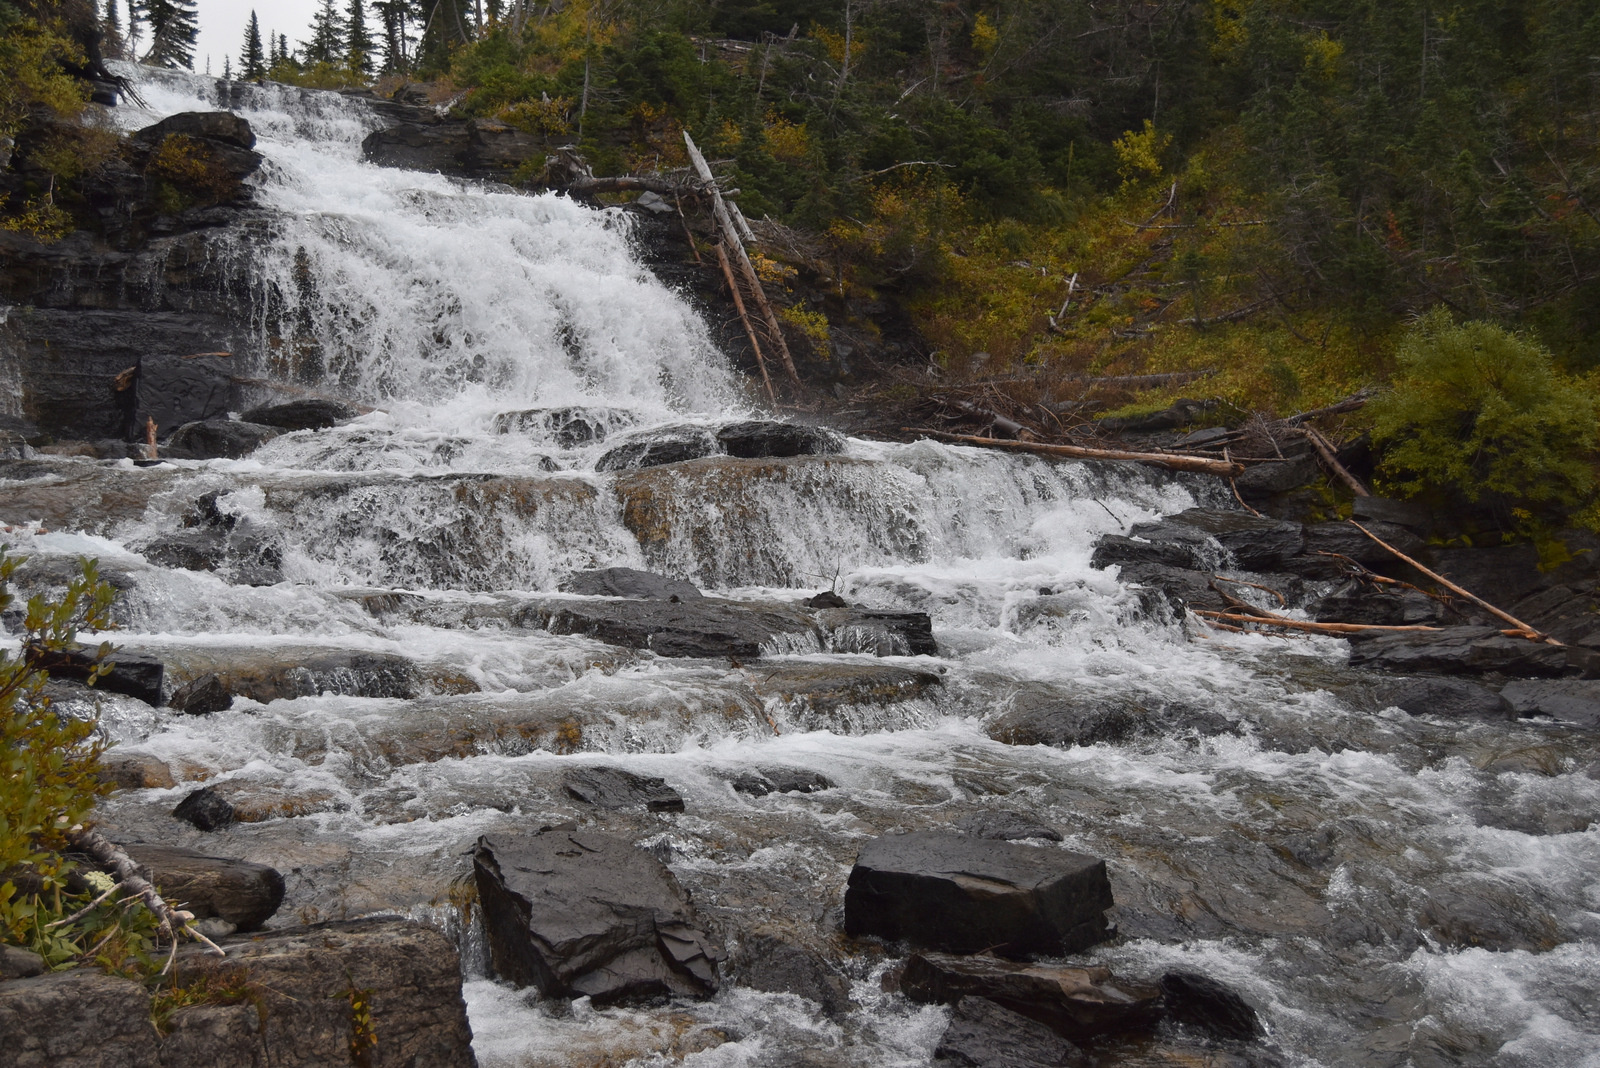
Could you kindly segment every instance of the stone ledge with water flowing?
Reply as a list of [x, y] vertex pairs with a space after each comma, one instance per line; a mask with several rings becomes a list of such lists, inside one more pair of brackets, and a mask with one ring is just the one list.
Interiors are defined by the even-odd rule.
[[[99, 715], [115, 792], [99, 819], [116, 838], [255, 863], [282, 874], [283, 904], [240, 957], [276, 959], [271, 985], [298, 998], [294, 961], [358, 966], [400, 954], [427, 976], [377, 1022], [379, 1056], [511, 1068], [580, 1064], [917, 1065], [1015, 1055], [1108, 1064], [1567, 1065], [1592, 1055], [1600, 985], [1592, 873], [1600, 855], [1595, 697], [1592, 552], [1544, 572], [1512, 551], [1435, 549], [1408, 538], [1403, 513], [1375, 531], [1566, 641], [1564, 648], [1513, 645], [1476, 616], [1401, 587], [1354, 588], [1325, 553], [1388, 566], [1344, 526], [1251, 518], [1216, 478], [914, 442], [869, 441], [773, 418], [712, 342], [700, 309], [646, 271], [631, 213], [365, 162], [362, 145], [415, 115], [334, 94], [136, 71], [149, 111], [117, 113], [130, 130], [182, 113], [234, 112], [249, 122], [263, 160], [232, 199], [110, 232], [7, 258], [0, 340], [0, 416], [22, 436], [0, 463], [0, 513], [23, 593], [58, 591], [87, 554], [118, 589], [116, 643], [163, 668], [143, 697], [52, 681], [63, 714]], [[1095, 938], [1034, 946], [1039, 961], [917, 954], [898, 930], [851, 938], [851, 871], [874, 842], [938, 837], [967, 851], [1022, 851], [1044, 869], [1094, 869]], [[577, 910], [536, 862], [496, 904], [469, 855], [552, 827], [613, 857], [651, 892], [628, 903], [609, 874]], [[1441, 641], [1272, 637], [1199, 627], [1194, 611], [1237, 611], [1241, 603], [1294, 618], [1458, 626]], [[183, 1042], [241, 1059], [261, 1041], [242, 1005], [184, 1008]], [[134, 1020], [149, 1005], [82, 972], [50, 979]], [[306, 1010], [345, 1057], [351, 1001], [342, 985]], [[509, 945], [575, 950], [544, 965], [560, 979], [520, 987]], [[558, 933], [566, 920], [607, 915], [604, 961]], [[1239, 484], [1246, 497], [1294, 488], [1288, 463]], [[485, 914], [538, 900], [541, 913], [493, 932]], [[993, 875], [958, 868], [969, 889], [995, 890]]]

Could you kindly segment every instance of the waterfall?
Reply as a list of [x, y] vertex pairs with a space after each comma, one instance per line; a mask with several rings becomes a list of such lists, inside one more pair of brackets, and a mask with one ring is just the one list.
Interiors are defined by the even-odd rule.
[[[1090, 566], [1096, 539], [1194, 506], [1231, 507], [1226, 485], [1120, 465], [1064, 463], [938, 444], [846, 441], [842, 454], [734, 461], [720, 456], [639, 470], [600, 470], [615, 443], [666, 429], [707, 434], [755, 409], [693, 307], [639, 265], [627, 212], [363, 163], [359, 143], [380, 121], [359, 98], [129, 69], [150, 109], [116, 113], [129, 129], [174, 112], [228, 107], [249, 118], [267, 162], [252, 182], [260, 220], [217, 237], [214, 250], [246, 284], [239, 312], [259, 374], [371, 408], [343, 427], [283, 434], [245, 459], [135, 467], [57, 459], [38, 495], [77, 517], [11, 535], [41, 574], [60, 576], [76, 554], [95, 555], [120, 590], [118, 643], [162, 657], [174, 679], [218, 670], [257, 688], [228, 711], [197, 718], [106, 696], [101, 723], [122, 750], [159, 760], [177, 784], [121, 791], [106, 803], [108, 830], [273, 864], [288, 877], [288, 904], [275, 923], [400, 911], [444, 926], [463, 940], [477, 1057], [492, 1068], [595, 1063], [927, 1065], [949, 1013], [884, 992], [886, 960], [842, 948], [836, 915], [848, 866], [867, 837], [1006, 810], [1059, 827], [1065, 846], [1108, 859], [1123, 935], [1086, 956], [1123, 974], [1200, 970], [1244, 992], [1265, 1014], [1274, 1064], [1593, 1065], [1600, 997], [1600, 784], [1580, 770], [1599, 755], [1590, 735], [1515, 722], [1455, 724], [1373, 707], [1341, 641], [1206, 632], [1156, 609], [1114, 570]], [[851, 1008], [833, 1019], [800, 998], [729, 985], [711, 1002], [606, 1010], [541, 1003], [488, 978], [480, 936], [445, 904], [478, 834], [602, 820], [560, 789], [565, 769], [602, 762], [665, 778], [686, 800], [685, 814], [607, 813], [600, 824], [661, 856], [731, 939], [759, 927], [832, 955], [850, 985]], [[858, 606], [930, 615], [940, 655], [874, 657], [804, 635], [773, 640], [758, 659], [673, 659], [533, 625], [574, 571], [620, 564], [691, 580], [714, 595], [790, 604], [829, 588]], [[1072, 747], [1004, 744], [989, 731], [998, 716], [1044, 702], [1067, 708], [1131, 708], [1172, 728]], [[171, 808], [203, 779], [261, 816], [208, 836], [170, 818]], [[229, 526], [230, 561], [215, 571], [179, 566], [161, 551], [194, 534], [200, 500]], [[728, 787], [735, 772], [770, 764], [824, 773], [829, 790], [755, 798]], [[1502, 939], [1499, 950], [1446, 941], [1437, 917], [1450, 913]], [[553, 409], [581, 411], [596, 432], [564, 438]]]

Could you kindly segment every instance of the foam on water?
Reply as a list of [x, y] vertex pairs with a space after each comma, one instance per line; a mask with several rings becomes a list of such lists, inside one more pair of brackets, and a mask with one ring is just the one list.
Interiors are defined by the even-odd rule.
[[[733, 933], [764, 925], [829, 954], [848, 867], [864, 839], [986, 813], [1017, 811], [1061, 829], [1068, 847], [1108, 858], [1125, 937], [1089, 955], [1129, 977], [1188, 967], [1231, 983], [1264, 1012], [1270, 1049], [1288, 1064], [1595, 1064], [1600, 784], [1581, 771], [1600, 754], [1590, 735], [1527, 722], [1464, 726], [1367, 708], [1341, 642], [1202, 633], [1089, 563], [1097, 537], [1194, 506], [1227, 506], [1232, 494], [1217, 482], [939, 445], [850, 441], [843, 457], [684, 464], [612, 475], [594, 469], [613, 439], [565, 447], [541, 430], [501, 432], [496, 413], [560, 405], [604, 407], [614, 435], [672, 422], [707, 426], [746, 414], [742, 389], [690, 307], [638, 266], [622, 214], [362, 163], [360, 141], [379, 124], [360, 101], [280, 87], [245, 87], [137, 71], [150, 114], [118, 113], [130, 128], [174, 111], [231, 107], [250, 118], [268, 162], [256, 181], [262, 218], [217, 246], [251, 282], [248, 318], [262, 369], [381, 409], [335, 430], [286, 434], [247, 458], [95, 475], [153, 487], [145, 514], [84, 533], [14, 531], [14, 546], [49, 563], [94, 554], [123, 589], [120, 640], [180, 663], [315, 650], [404, 657], [427, 679], [468, 680], [407, 698], [312, 692], [197, 718], [104, 698], [106, 732], [259, 805], [299, 803], [305, 815], [234, 825], [223, 840], [178, 827], [167, 813], [195, 783], [117, 794], [108, 817], [121, 832], [260, 859], [288, 873], [291, 908], [308, 917], [398, 909], [442, 925], [463, 942], [478, 1060], [495, 1068], [594, 1063], [927, 1065], [948, 1015], [882, 991], [889, 960], [864, 947], [844, 959], [855, 1006], [835, 1020], [800, 998], [727, 986], [712, 1002], [642, 1009], [563, 1008], [487, 980], [481, 938], [443, 903], [476, 835], [570, 820], [607, 826], [664, 858], [706, 911]], [[796, 645], [755, 664], [675, 660], [510, 626], [511, 608], [583, 567], [648, 566], [731, 596], [793, 600], [829, 585], [862, 606], [930, 613], [942, 656], [878, 659]], [[213, 489], [234, 521], [281, 546], [284, 582], [255, 588], [149, 563], [139, 549], [179, 529], [192, 500]], [[1168, 732], [1076, 748], [1003, 745], [989, 735], [995, 716], [1025, 700], [1125, 704], [1172, 718]], [[560, 789], [568, 768], [601, 762], [664, 778], [687, 799], [684, 815], [593, 814]], [[813, 706], [763, 690], [767, 675], [818, 668], [921, 672], [915, 697]], [[729, 778], [766, 765], [820, 771], [835, 785], [816, 793], [747, 797]], [[1446, 920], [1514, 949], [1461, 949]], [[366, 606], [391, 594], [409, 607], [386, 615]]]

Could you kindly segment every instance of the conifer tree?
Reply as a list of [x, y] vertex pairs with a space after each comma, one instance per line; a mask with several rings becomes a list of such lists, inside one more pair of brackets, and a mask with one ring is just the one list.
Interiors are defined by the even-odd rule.
[[240, 67], [241, 76], [247, 80], [259, 80], [265, 77], [267, 72], [267, 61], [263, 54], [260, 31], [256, 12], [252, 10], [245, 34]]
[[[130, 60], [137, 60], [139, 55], [138, 48], [142, 35], [140, 27], [145, 5], [139, 0], [127, 0], [126, 58]], [[111, 0], [113, 4], [117, 1]]]
[[196, 7], [197, 0], [149, 0], [144, 5], [145, 19], [150, 28], [151, 44], [142, 61], [171, 69], [193, 69], [194, 48], [198, 35]]
[[[231, 81], [233, 77], [231, 65], [231, 57], [224, 53], [224, 62], [222, 76], [223, 80]], [[209, 55], [207, 60], [208, 74], [209, 72]]]
[[363, 0], [349, 0], [346, 16], [345, 48], [347, 64], [351, 73], [360, 78], [369, 77], [373, 69], [373, 40], [367, 22]]
[[121, 19], [119, 13], [119, 0], [107, 0], [104, 15], [101, 20], [102, 38], [102, 54], [109, 58], [123, 58], [126, 45], [121, 26]]
[[381, 69], [383, 73], [408, 74], [410, 66], [410, 57], [408, 52], [407, 23], [408, 16], [414, 16], [410, 0], [375, 0], [374, 4], [383, 28], [383, 59]]
[[310, 64], [325, 63], [334, 64], [340, 62], [345, 56], [346, 39], [345, 28], [335, 5], [335, 0], [322, 0], [321, 6], [313, 17], [311, 39], [303, 44], [305, 62]]

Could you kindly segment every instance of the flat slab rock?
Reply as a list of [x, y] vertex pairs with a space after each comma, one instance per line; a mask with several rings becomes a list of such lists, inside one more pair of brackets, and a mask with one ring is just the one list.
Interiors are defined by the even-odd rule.
[[225, 940], [228, 957], [218, 958], [193, 945], [179, 951], [175, 979], [180, 986], [205, 982], [244, 990], [246, 995], [181, 1007], [170, 1013], [164, 1038], [151, 1027], [151, 994], [142, 984], [83, 968], [0, 983], [0, 1035], [5, 1035], [8, 1068], [210, 1068], [226, 1065], [291, 1065], [297, 1068], [346, 1068], [350, 1064], [351, 990], [362, 990], [378, 1041], [367, 1062], [376, 1068], [471, 1068], [474, 1062], [456, 949], [439, 930], [402, 920], [379, 919], [329, 923]]
[[971, 953], [988, 950], [1013, 958], [1078, 952], [1113, 936], [1102, 914], [1114, 904], [1104, 862], [1080, 853], [940, 832], [917, 832], [875, 839], [864, 846], [849, 877], [845, 900], [845, 928], [852, 937], [875, 936], [948, 952]]
[[962, 998], [955, 1006], [950, 1021], [935, 1050], [933, 1064], [939, 1068], [1077, 1068], [1091, 1064], [1084, 1052], [1046, 1027], [986, 998], [971, 996]]
[[1523, 677], [1551, 677], [1566, 674], [1570, 665], [1566, 649], [1503, 635], [1494, 627], [1458, 626], [1420, 633], [1375, 632], [1372, 636], [1357, 633], [1350, 636], [1350, 665], [1409, 673], [1478, 674], [1494, 672]]
[[602, 808], [616, 810], [641, 808], [653, 812], [684, 812], [683, 797], [660, 778], [639, 775], [616, 767], [599, 766], [575, 769], [564, 777], [563, 786], [567, 793], [577, 800]]
[[487, 930], [494, 975], [520, 986], [532, 986], [548, 997], [589, 997], [597, 1004], [675, 996], [708, 997], [717, 991], [716, 964], [726, 956], [706, 934], [675, 877], [660, 861], [631, 843], [602, 833], [568, 828], [546, 828], [531, 834], [502, 834], [480, 838], [473, 853], [476, 882]]
[[1117, 980], [1107, 968], [1012, 963], [986, 956], [961, 957], [938, 954], [913, 954], [901, 976], [901, 991], [914, 1002], [950, 1004], [969, 996], [984, 997], [1048, 1027], [1075, 1043], [1101, 1034], [1150, 1031], [1162, 1017], [1162, 991], [1154, 985]]
[[150, 880], [169, 901], [179, 902], [198, 919], [221, 918], [243, 932], [257, 929], [278, 910], [284, 897], [285, 885], [282, 875], [272, 867], [243, 860], [214, 857], [187, 849], [135, 842], [124, 844], [122, 848], [149, 873]]

